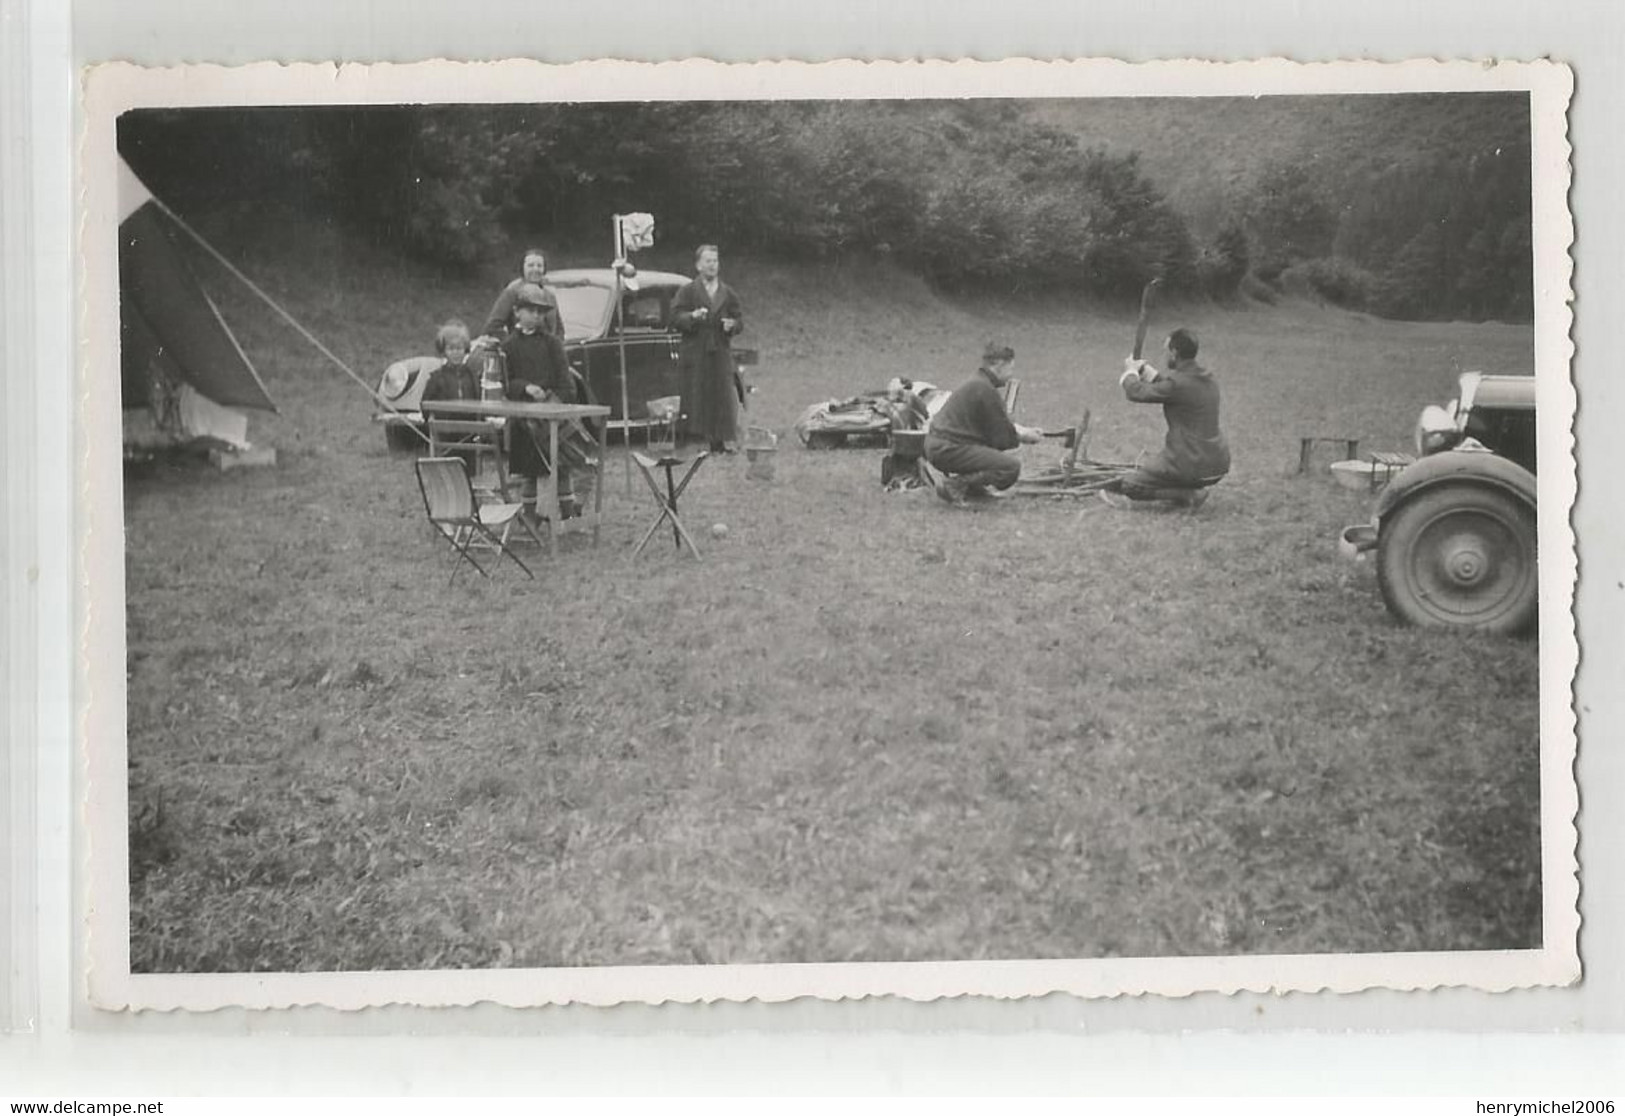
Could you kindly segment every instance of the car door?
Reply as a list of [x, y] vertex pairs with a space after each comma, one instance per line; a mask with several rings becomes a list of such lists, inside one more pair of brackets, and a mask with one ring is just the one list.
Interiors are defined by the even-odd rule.
[[620, 324], [612, 318], [603, 336], [582, 344], [584, 372], [597, 401], [611, 407], [613, 420], [622, 420], [621, 360], [624, 349], [626, 377], [626, 403], [632, 422], [645, 421], [648, 400], [681, 394], [676, 334], [669, 329], [672, 287], [649, 285], [637, 291], [624, 292]]

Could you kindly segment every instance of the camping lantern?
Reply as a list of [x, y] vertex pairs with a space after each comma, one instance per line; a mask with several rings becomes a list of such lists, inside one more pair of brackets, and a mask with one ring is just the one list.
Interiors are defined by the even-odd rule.
[[502, 400], [505, 396], [505, 365], [503, 356], [500, 350], [493, 347], [480, 350], [476, 355], [478, 362], [478, 377], [480, 389], [480, 397], [483, 401]]

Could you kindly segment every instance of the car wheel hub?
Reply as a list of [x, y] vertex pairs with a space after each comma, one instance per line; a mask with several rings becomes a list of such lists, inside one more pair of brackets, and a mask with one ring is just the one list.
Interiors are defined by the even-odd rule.
[[1414, 558], [1412, 582], [1429, 609], [1438, 617], [1456, 620], [1494, 615], [1516, 596], [1527, 570], [1517, 554], [1517, 541], [1511, 525], [1492, 515], [1465, 511], [1443, 514], [1422, 531]]
[[1443, 565], [1446, 575], [1459, 587], [1470, 588], [1485, 579], [1490, 567], [1490, 560], [1478, 538], [1459, 536], [1450, 540], [1444, 549]]

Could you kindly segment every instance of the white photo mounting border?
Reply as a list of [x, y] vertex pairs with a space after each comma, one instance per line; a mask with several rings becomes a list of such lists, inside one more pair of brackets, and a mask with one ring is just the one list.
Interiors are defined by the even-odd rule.
[[[106, 1010], [327, 1007], [349, 1010], [386, 1004], [511, 1006], [898, 997], [920, 1000], [969, 995], [1012, 999], [1060, 992], [1088, 998], [1127, 995], [1470, 987], [1490, 991], [1571, 984], [1580, 976], [1573, 683], [1578, 657], [1573, 610], [1577, 560], [1570, 518], [1576, 491], [1571, 325], [1573, 223], [1567, 205], [1571, 175], [1566, 116], [1574, 82], [1568, 68], [1549, 62], [1292, 63], [1288, 61], [1127, 63], [1092, 60], [1072, 62], [625, 63], [605, 61], [553, 67], [529, 62], [353, 65], [194, 66], [152, 70], [114, 63], [87, 74], [81, 152], [78, 473], [79, 695], [85, 848], [85, 973], [91, 1005]], [[1542, 943], [1539, 949], [1483, 952], [1141, 958], [1043, 961], [724, 965], [328, 973], [134, 974], [130, 968], [123, 519], [119, 419], [110, 388], [120, 352], [117, 317], [87, 310], [116, 303], [118, 285], [115, 123], [122, 112], [142, 108], [493, 103], [580, 101], [1184, 96], [1190, 97], [1526, 90], [1531, 102], [1539, 476]]]

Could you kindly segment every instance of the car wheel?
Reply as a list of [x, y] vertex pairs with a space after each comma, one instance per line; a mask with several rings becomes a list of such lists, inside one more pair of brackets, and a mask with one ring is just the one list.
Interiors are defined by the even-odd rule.
[[1457, 485], [1426, 490], [1389, 512], [1382, 521], [1378, 547], [1378, 579], [1387, 606], [1397, 618], [1416, 625], [1465, 627], [1498, 632], [1518, 632], [1534, 624], [1538, 598], [1536, 523], [1534, 509], [1511, 495], [1485, 487]]
[[402, 452], [415, 451], [426, 451], [427, 441], [411, 427], [399, 425], [389, 425], [385, 429], [387, 447], [392, 451]]

